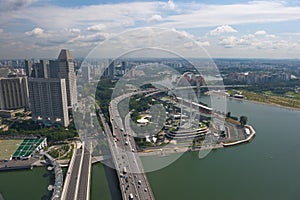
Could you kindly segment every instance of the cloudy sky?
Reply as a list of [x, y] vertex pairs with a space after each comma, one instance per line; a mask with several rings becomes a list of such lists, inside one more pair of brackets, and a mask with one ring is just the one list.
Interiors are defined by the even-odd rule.
[[199, 45], [206, 49], [212, 57], [221, 58], [300, 58], [300, 0], [282, 1], [273, 1], [213, 0], [189, 1], [185, 0], [179, 1], [143, 1], [93, 0], [0, 0], [0, 58], [53, 58], [57, 56], [61, 48], [67, 48], [71, 50], [75, 57], [84, 57], [95, 47], [103, 41], [113, 37], [124, 31], [142, 27], [155, 27], [176, 30], [191, 38]]

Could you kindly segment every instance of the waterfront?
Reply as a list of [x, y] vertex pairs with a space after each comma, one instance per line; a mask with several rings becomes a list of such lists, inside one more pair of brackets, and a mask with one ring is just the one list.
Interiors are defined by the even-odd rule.
[[[300, 112], [287, 109], [244, 101], [240, 101], [228, 99], [228, 109], [233, 115], [237, 116], [244, 115], [248, 116], [248, 121], [255, 129], [257, 133], [255, 138], [251, 143], [225, 148], [214, 150], [203, 159], [198, 159], [198, 152], [190, 152], [186, 153], [175, 162], [163, 169], [153, 172], [147, 173], [148, 178], [155, 196], [157, 200], [171, 199], [175, 200], [184, 199], [221, 199], [225, 200], [254, 199], [270, 199], [275, 200], [284, 199], [300, 199], [299, 187], [300, 183], [300, 158], [298, 152], [300, 145], [300, 137], [299, 133], [300, 125]], [[50, 181], [49, 177], [42, 177], [48, 172], [43, 168], [35, 168], [31, 170], [7, 172], [0, 173], [0, 191], [6, 200], [24, 199], [37, 200], [47, 194], [47, 187]], [[112, 199], [104, 171], [104, 167], [100, 164], [93, 165], [92, 175], [91, 200], [106, 199]], [[142, 157], [143, 162], [146, 168], [154, 160], [151, 157]], [[170, 159], [170, 157], [157, 157], [154, 159]], [[205, 97], [201, 100], [208, 102], [209, 98]], [[26, 179], [30, 181], [31, 184], [26, 184]], [[17, 194], [13, 189], [20, 191]], [[29, 192], [24, 193], [24, 190]]]
[[111, 198], [111, 196], [109, 187], [108, 182], [106, 178], [105, 171], [105, 167], [101, 163], [97, 163], [92, 165], [92, 169], [91, 186], [91, 193], [90, 198], [92, 200], [99, 200], [97, 199], [106, 200], [110, 200]]
[[[158, 171], [152, 172], [147, 174], [156, 199], [184, 199], [188, 197], [190, 199], [238, 199], [299, 199], [300, 171], [299, 173], [300, 161], [298, 151], [300, 147], [300, 137], [299, 133], [300, 125], [300, 112], [277, 107], [248, 102], [232, 100], [228, 100], [228, 109], [232, 114], [237, 116], [244, 115], [248, 116], [248, 122], [255, 127], [257, 134], [252, 143], [222, 149], [214, 150], [207, 156], [203, 159], [198, 159], [198, 153], [194, 152], [186, 153], [175, 162], [167, 167]], [[152, 162], [150, 157], [143, 158], [145, 164]], [[208, 102], [208, 97], [204, 97], [203, 101]]]
[[22, 200], [20, 199], [29, 200], [48, 200], [51, 196], [50, 192], [48, 192], [47, 188], [51, 181], [51, 174], [47, 171], [45, 167], [37, 167], [32, 170], [20, 170], [4, 172], [0, 172], [0, 192], [5, 200]]

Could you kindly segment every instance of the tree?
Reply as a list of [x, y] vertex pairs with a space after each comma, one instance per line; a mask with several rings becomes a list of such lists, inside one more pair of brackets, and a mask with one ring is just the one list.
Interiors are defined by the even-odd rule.
[[246, 125], [247, 123], [248, 118], [245, 116], [241, 116], [240, 118], [240, 122], [242, 126]]
[[226, 116], [226, 117], [230, 118], [231, 116], [231, 112], [228, 112]]

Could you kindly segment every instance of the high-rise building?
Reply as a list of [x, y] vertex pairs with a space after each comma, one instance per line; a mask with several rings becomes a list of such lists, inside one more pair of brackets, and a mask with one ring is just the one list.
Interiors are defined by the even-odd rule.
[[34, 121], [41, 120], [46, 124], [51, 124], [58, 123], [66, 127], [69, 125], [69, 118], [68, 113], [67, 98], [66, 83], [65, 79], [53, 78], [29, 78], [28, 83], [29, 92], [30, 106], [32, 113], [32, 118]]
[[88, 66], [83, 66], [81, 67], [82, 73], [82, 78], [85, 82], [89, 82], [90, 80], [90, 67]]
[[28, 88], [27, 77], [4, 77], [0, 78], [0, 109], [3, 110], [9, 110], [13, 109], [22, 108], [28, 109], [29, 104], [28, 103]]
[[25, 66], [26, 74], [28, 77], [41, 78], [48, 78], [50, 73], [48, 69], [48, 65], [46, 60], [40, 60], [40, 62], [38, 63], [33, 63], [29, 60], [25, 60]]
[[66, 49], [62, 49], [59, 55], [57, 60], [53, 61], [50, 61], [50, 77], [53, 78], [62, 78], [66, 80], [66, 84], [67, 98], [68, 106], [73, 106], [77, 101], [76, 77], [75, 70], [75, 66], [73, 57], [70, 52], [70, 51]]
[[109, 62], [109, 66], [105, 69], [102, 76], [105, 78], [114, 79], [115, 77], [115, 62], [110, 60], [107, 62]]

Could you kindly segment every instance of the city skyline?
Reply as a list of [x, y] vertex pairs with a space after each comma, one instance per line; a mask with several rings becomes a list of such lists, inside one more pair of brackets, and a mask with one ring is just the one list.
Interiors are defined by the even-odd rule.
[[98, 45], [102, 42], [125, 31], [145, 27], [154, 27], [175, 30], [192, 39], [199, 45], [206, 49], [209, 55], [216, 58], [300, 58], [298, 54], [300, 47], [300, 32], [298, 28], [300, 17], [300, 1], [247, 1], [237, 0], [192, 2], [186, 1], [129, 1], [125, 2], [117, 1], [100, 1], [92, 0], [86, 1], [25, 0], [21, 1], [0, 1], [1, 11], [0, 34], [1, 48], [1, 59], [56, 58], [57, 49], [66, 48], [73, 52], [74, 57], [84, 57]]

